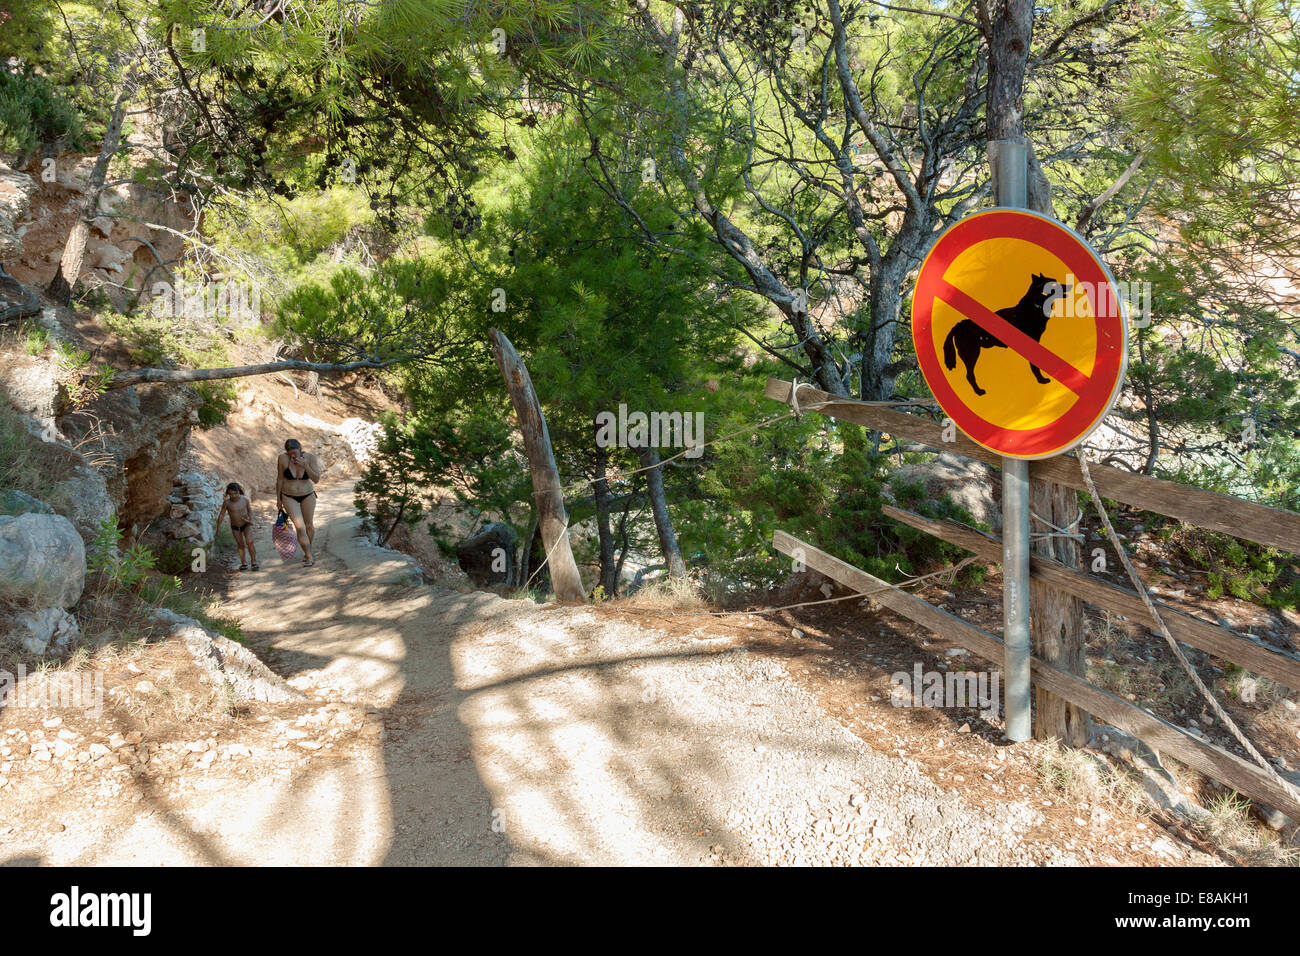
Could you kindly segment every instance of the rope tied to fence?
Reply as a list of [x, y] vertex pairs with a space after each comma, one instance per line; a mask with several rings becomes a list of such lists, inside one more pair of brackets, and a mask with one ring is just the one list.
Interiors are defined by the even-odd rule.
[[1161, 634], [1178, 660], [1214, 713], [1258, 765], [1293, 798], [1300, 801], [1300, 789], [1283, 777], [1252, 743], [1220, 704], [1177, 644], [1132, 564], [1117, 535], [1091, 477], [1083, 448], [1079, 447], [1077, 455], [1083, 479], [1109, 539], [1130, 579]]

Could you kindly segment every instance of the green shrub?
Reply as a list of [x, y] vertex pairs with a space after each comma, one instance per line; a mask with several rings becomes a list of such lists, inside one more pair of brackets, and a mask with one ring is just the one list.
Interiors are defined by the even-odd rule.
[[1167, 545], [1171, 556], [1208, 573], [1206, 596], [1213, 600], [1227, 595], [1271, 608], [1300, 607], [1300, 567], [1293, 558], [1276, 549], [1241, 540], [1229, 535], [1184, 525], [1171, 525], [1159, 530], [1158, 535]]
[[156, 569], [164, 574], [171, 575], [185, 573], [190, 570], [192, 557], [190, 546], [183, 541], [175, 541], [156, 552]]
[[203, 401], [198, 410], [198, 428], [208, 429], [224, 423], [238, 399], [238, 391], [234, 384], [227, 380], [195, 383], [194, 388]]
[[34, 323], [25, 323], [20, 330], [25, 350], [29, 355], [36, 356], [42, 354], [48, 346], [49, 340], [49, 332], [43, 327]]
[[85, 132], [75, 106], [46, 79], [27, 70], [16, 73], [0, 67], [0, 152], [19, 154], [20, 161], [41, 149], [56, 153], [83, 145]]
[[[873, 448], [868, 432], [858, 426], [810, 415], [757, 432], [750, 440], [724, 442], [711, 448], [710, 468], [699, 475], [699, 496], [671, 503], [683, 552], [731, 590], [777, 587], [796, 568], [789, 557], [772, 553], [772, 532], [778, 528], [890, 583], [957, 563], [967, 552], [884, 516], [885, 488], [894, 462]], [[899, 505], [932, 518], [948, 518], [974, 525], [973, 517], [946, 497], [938, 501], [927, 498], [922, 484], [896, 482], [891, 486]], [[962, 571], [958, 582], [971, 586], [983, 580], [983, 568], [972, 564]], [[743, 417], [717, 425], [719, 432], [727, 433], [745, 422]]]
[[140, 594], [146, 602], [157, 605], [165, 604], [169, 597], [181, 590], [181, 581], [175, 575], [165, 575], [144, 579], [140, 585]]
[[143, 593], [149, 572], [155, 568], [158, 558], [145, 544], [137, 543], [126, 549], [121, 548], [121, 532], [114, 517], [110, 516], [99, 524], [86, 565], [90, 571], [104, 573], [113, 586]]

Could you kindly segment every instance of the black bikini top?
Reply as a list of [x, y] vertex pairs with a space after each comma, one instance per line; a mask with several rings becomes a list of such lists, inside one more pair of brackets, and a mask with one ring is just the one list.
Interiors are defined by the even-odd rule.
[[297, 476], [292, 473], [290, 467], [286, 466], [283, 471], [283, 475], [286, 479], [293, 480], [306, 480], [310, 483], [314, 483], [308, 476], [305, 466], [302, 475]]

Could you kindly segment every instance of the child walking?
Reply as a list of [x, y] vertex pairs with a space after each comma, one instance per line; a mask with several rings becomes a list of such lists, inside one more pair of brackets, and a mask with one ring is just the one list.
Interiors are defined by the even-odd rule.
[[239, 571], [249, 570], [249, 565], [245, 558], [246, 547], [253, 572], [260, 570], [252, 534], [252, 524], [251, 503], [238, 483], [232, 482], [227, 485], [222, 505], [217, 518], [217, 526], [221, 522], [223, 515], [228, 515], [233, 537], [238, 549], [240, 560]]

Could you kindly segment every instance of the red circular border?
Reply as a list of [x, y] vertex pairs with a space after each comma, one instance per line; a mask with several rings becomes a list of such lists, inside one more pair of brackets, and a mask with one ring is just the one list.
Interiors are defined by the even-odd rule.
[[[1069, 230], [1037, 214], [1016, 210], [994, 210], [972, 215], [955, 223], [938, 239], [922, 265], [915, 287], [912, 311], [913, 342], [923, 376], [939, 404], [962, 432], [987, 449], [1013, 457], [1046, 457], [1064, 450], [1086, 437], [1112, 403], [1123, 371], [1126, 346], [1125, 327], [1117, 296], [1108, 272], [1088, 247]], [[1003, 238], [1016, 238], [1038, 244], [1070, 267], [1076, 279], [1084, 282], [1097, 324], [1097, 351], [1087, 385], [1068, 411], [1052, 423], [1032, 429], [1011, 429], [993, 425], [966, 406], [946, 379], [933, 344], [932, 313], [940, 281], [958, 255], [979, 242]], [[1103, 315], [1095, 290], [1108, 289], [1109, 307]]]

